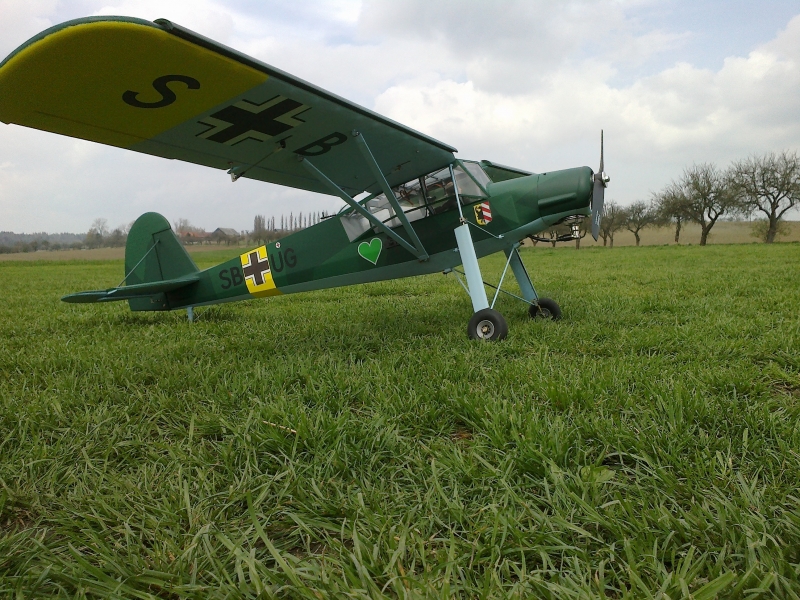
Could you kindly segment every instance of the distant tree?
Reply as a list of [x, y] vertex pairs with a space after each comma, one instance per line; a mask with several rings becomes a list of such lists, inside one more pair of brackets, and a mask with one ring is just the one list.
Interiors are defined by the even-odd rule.
[[[751, 235], [756, 238], [762, 241], [766, 241], [772, 225], [768, 219], [757, 219], [751, 223]], [[788, 236], [792, 231], [787, 221], [780, 219], [775, 225], [775, 229], [772, 238], [772, 242], [778, 237]]]
[[261, 243], [265, 243], [267, 239], [266, 218], [262, 215], [256, 215], [254, 218], [254, 223], [253, 230], [250, 237], [255, 241]]
[[751, 213], [760, 212], [765, 215], [766, 227], [759, 225], [757, 229], [763, 233], [763, 240], [767, 243], [772, 243], [781, 231], [780, 222], [785, 213], [800, 204], [800, 158], [797, 153], [785, 150], [777, 154], [773, 152], [760, 156], [756, 156], [734, 163], [730, 171], [733, 189], [743, 209]]
[[188, 219], [184, 218], [178, 218], [173, 224], [173, 228], [176, 234], [180, 236], [185, 235], [189, 233], [203, 233], [204, 231], [201, 227], [197, 227], [192, 225]]
[[85, 240], [86, 246], [91, 249], [101, 247], [104, 243], [104, 239], [109, 233], [106, 219], [100, 218], [96, 218], [93, 222], [89, 230], [86, 235]]
[[587, 235], [591, 221], [590, 219], [584, 219], [579, 222], [579, 236], [575, 240], [575, 244], [576, 250], [580, 250], [581, 239]]
[[675, 225], [675, 231], [674, 240], [676, 244], [680, 244], [680, 235], [683, 223], [686, 219], [686, 208], [683, 204], [686, 200], [684, 195], [680, 193], [676, 186], [670, 185], [664, 190], [654, 195], [653, 200], [654, 209], [656, 213], [656, 225], [665, 226]]
[[188, 231], [192, 227], [189, 220], [185, 218], [180, 218], [173, 222], [173, 229], [176, 234], [180, 235], [181, 232]]
[[701, 228], [700, 246], [706, 245], [711, 230], [719, 218], [726, 214], [732, 214], [738, 212], [741, 207], [741, 203], [734, 191], [728, 174], [721, 172], [715, 165], [708, 163], [701, 163], [685, 169], [681, 178], [668, 186], [664, 193], [673, 196], [683, 218], [699, 224]]
[[603, 244], [605, 247], [609, 241], [611, 247], [613, 247], [615, 233], [624, 226], [624, 211], [615, 202], [611, 201], [605, 205], [600, 225], [600, 234], [603, 239]]
[[106, 239], [104, 245], [112, 247], [117, 247], [124, 246], [127, 238], [127, 234], [123, 230], [122, 228], [118, 227], [113, 230]]
[[640, 234], [641, 230], [654, 224], [657, 218], [656, 213], [650, 203], [643, 201], [638, 201], [623, 209], [623, 216], [624, 227], [635, 235], [636, 247], [640, 246]]
[[96, 218], [91, 225], [90, 230], [93, 230], [101, 236], [104, 237], [108, 235], [109, 231], [107, 219], [101, 218]]

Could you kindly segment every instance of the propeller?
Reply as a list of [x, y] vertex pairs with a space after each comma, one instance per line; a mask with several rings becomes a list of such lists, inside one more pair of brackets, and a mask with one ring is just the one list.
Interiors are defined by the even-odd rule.
[[592, 236], [597, 242], [600, 230], [600, 223], [603, 215], [604, 193], [605, 189], [610, 181], [610, 179], [604, 171], [603, 136], [603, 132], [601, 129], [601, 151], [599, 171], [594, 174], [593, 178], [592, 211]]

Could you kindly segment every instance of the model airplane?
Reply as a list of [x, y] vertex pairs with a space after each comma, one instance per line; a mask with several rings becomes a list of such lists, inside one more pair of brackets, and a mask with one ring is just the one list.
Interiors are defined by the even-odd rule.
[[[346, 205], [339, 213], [311, 227], [252, 250], [215, 267], [200, 271], [174, 235], [166, 219], [155, 213], [145, 213], [132, 226], [125, 250], [125, 280], [116, 288], [72, 294], [62, 299], [67, 302], [105, 302], [126, 299], [134, 312], [187, 309], [190, 319], [198, 306], [440, 272], [455, 272], [461, 264], [466, 281], [459, 280], [471, 298], [474, 312], [468, 326], [469, 338], [496, 340], [507, 336], [506, 320], [493, 308], [509, 265], [532, 317], [560, 318], [556, 302], [538, 296], [517, 251], [522, 240], [560, 223], [569, 223], [575, 236], [581, 219], [592, 214], [592, 235], [597, 239], [607, 177], [603, 170], [602, 141], [599, 173], [585, 167], [537, 174], [492, 163], [456, 159], [456, 149], [166, 20], [151, 22], [121, 16], [76, 19], [50, 28], [25, 43], [0, 64], [0, 120], [145, 153], [226, 170], [233, 181], [244, 177], [341, 197]], [[478, 257], [502, 251], [508, 260], [490, 304], [480, 271]]]

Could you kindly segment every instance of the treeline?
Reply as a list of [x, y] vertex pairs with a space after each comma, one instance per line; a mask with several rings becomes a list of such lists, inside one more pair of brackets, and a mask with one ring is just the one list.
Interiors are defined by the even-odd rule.
[[273, 216], [268, 219], [262, 215], [256, 215], [254, 219], [253, 231], [248, 232], [244, 232], [250, 240], [254, 242], [265, 243], [277, 240], [290, 234], [318, 223], [329, 216], [325, 211], [315, 212], [307, 213], [299, 212], [296, 216], [293, 212], [286, 216], [282, 214], [279, 219]]
[[800, 205], [800, 158], [796, 152], [783, 151], [779, 153], [770, 153], [735, 162], [726, 169], [721, 169], [711, 163], [702, 163], [686, 168], [682, 175], [648, 200], [637, 201], [626, 207], [621, 207], [612, 201], [606, 204], [599, 231], [605, 245], [613, 246], [615, 233], [621, 230], [630, 231], [635, 236], [636, 246], [640, 245], [642, 230], [651, 227], [674, 227], [674, 242], [680, 244], [682, 225], [693, 222], [700, 226], [700, 246], [706, 245], [712, 228], [720, 219], [753, 218], [753, 235], [770, 244], [779, 236], [789, 232], [784, 217], [787, 212]]
[[0, 232], [0, 254], [28, 252], [35, 252], [39, 250], [52, 250], [69, 249], [75, 247], [82, 247], [85, 235], [68, 233], [49, 234], [45, 233], [19, 234], [11, 232]]
[[112, 230], [108, 227], [106, 219], [99, 218], [94, 220], [87, 234], [73, 234], [69, 233], [53, 234], [40, 233], [32, 234], [17, 234], [9, 232], [0, 232], [0, 254], [12, 253], [63, 250], [88, 249], [103, 247], [120, 247], [125, 245], [130, 225], [122, 225]]

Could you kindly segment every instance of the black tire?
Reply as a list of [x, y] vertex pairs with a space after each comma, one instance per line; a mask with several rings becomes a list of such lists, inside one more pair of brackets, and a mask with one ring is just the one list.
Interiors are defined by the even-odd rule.
[[554, 300], [547, 298], [539, 298], [536, 304], [531, 305], [529, 311], [529, 316], [533, 319], [550, 319], [555, 321], [561, 319], [562, 315], [560, 307]]
[[503, 316], [498, 312], [492, 309], [488, 308], [475, 312], [469, 322], [468, 329], [468, 335], [470, 339], [477, 339], [491, 341], [498, 341], [506, 338], [508, 331], [508, 326]]

